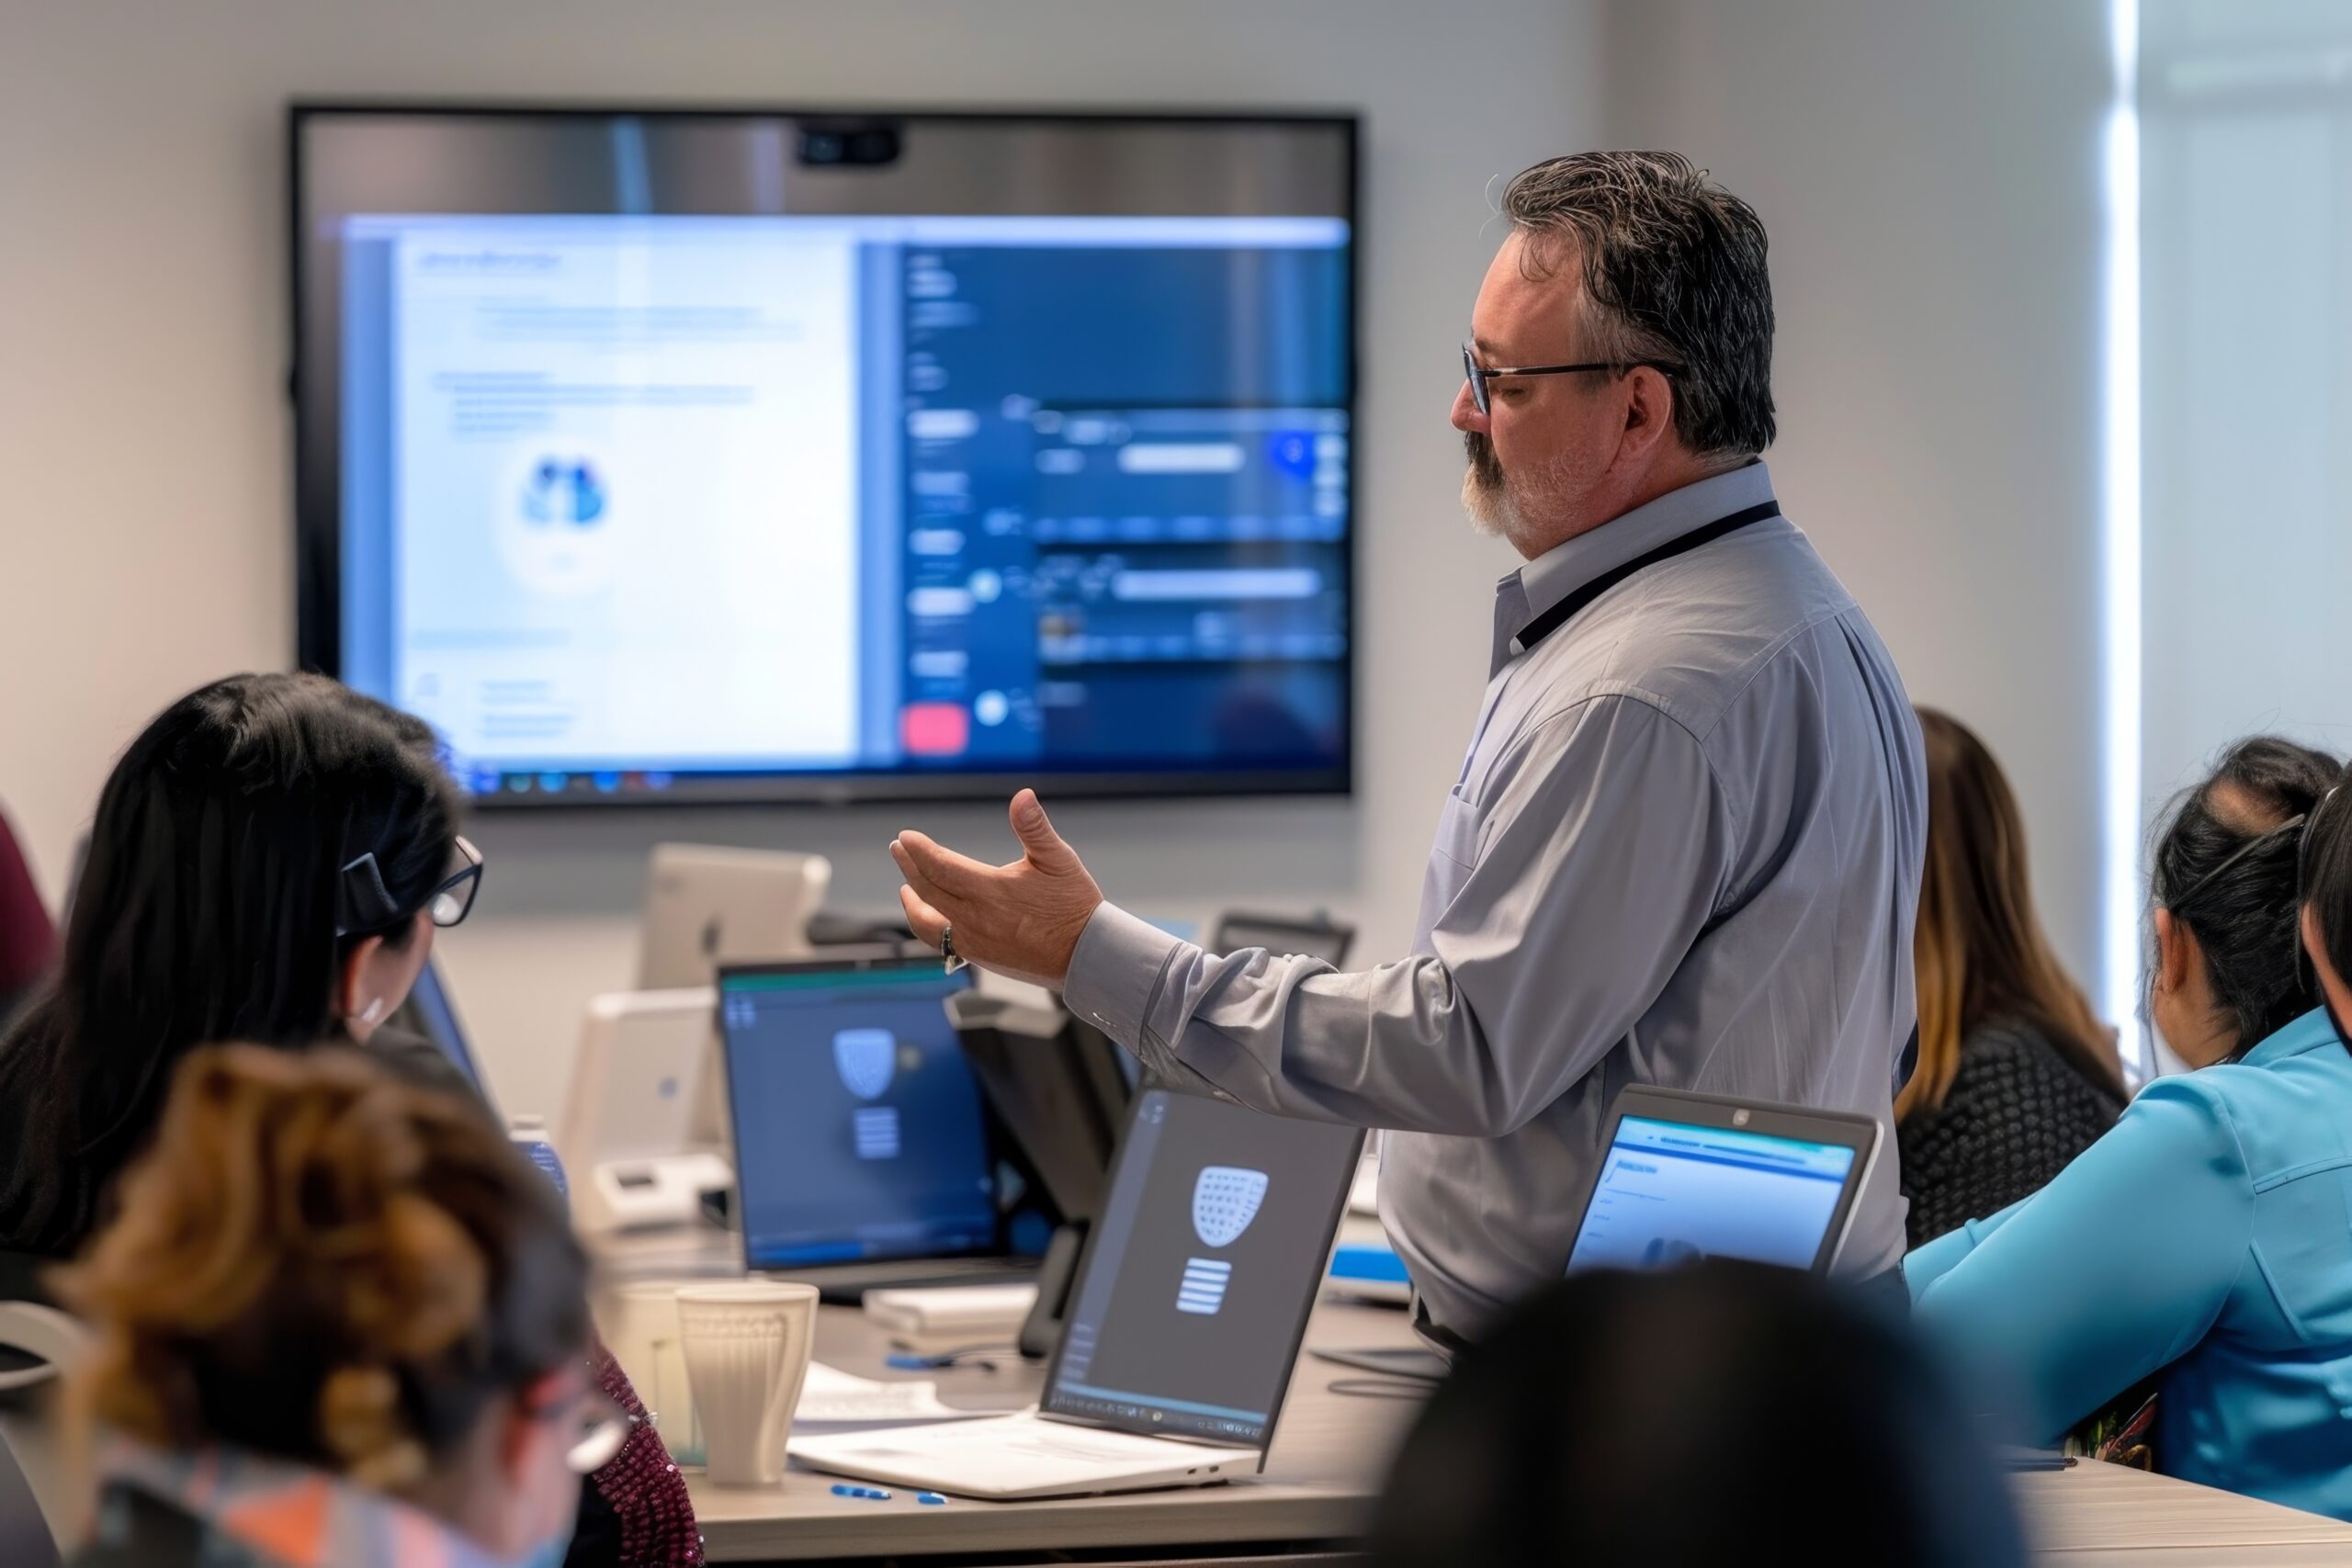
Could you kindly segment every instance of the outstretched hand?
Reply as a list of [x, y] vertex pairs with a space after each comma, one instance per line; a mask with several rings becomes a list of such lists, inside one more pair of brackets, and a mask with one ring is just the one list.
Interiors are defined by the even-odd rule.
[[1071, 847], [1055, 831], [1033, 790], [1023, 789], [1010, 806], [1010, 823], [1024, 852], [1021, 860], [993, 867], [949, 850], [917, 831], [903, 831], [891, 842], [892, 856], [906, 881], [899, 898], [910, 925], [921, 941], [937, 948], [943, 931], [952, 925], [955, 953], [985, 970], [1058, 989], [1063, 985], [1080, 940], [1103, 896]]

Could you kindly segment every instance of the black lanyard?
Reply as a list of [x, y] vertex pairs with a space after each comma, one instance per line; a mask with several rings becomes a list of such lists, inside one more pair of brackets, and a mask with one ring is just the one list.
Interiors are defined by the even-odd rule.
[[1569, 622], [1604, 592], [1640, 571], [1698, 548], [1748, 525], [1781, 514], [1776, 501], [1768, 501], [1718, 519], [1676, 537], [1580, 586], [1562, 600], [1529, 621], [1512, 639], [1522, 654]]

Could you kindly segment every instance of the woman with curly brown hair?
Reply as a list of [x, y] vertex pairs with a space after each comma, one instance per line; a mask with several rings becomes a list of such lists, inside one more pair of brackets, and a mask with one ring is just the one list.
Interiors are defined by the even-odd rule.
[[69, 1383], [69, 1410], [100, 1436], [101, 1504], [85, 1568], [256, 1568], [385, 1561], [420, 1567], [560, 1562], [571, 1533], [582, 1473], [608, 1460], [627, 1435], [628, 1418], [599, 1391], [590, 1367], [584, 1263], [556, 1192], [473, 1107], [402, 1080], [356, 1052], [333, 1047], [304, 1055], [242, 1044], [196, 1050], [182, 1064], [153, 1146], [124, 1178], [118, 1217], [59, 1280], [60, 1294], [96, 1331], [97, 1348]]

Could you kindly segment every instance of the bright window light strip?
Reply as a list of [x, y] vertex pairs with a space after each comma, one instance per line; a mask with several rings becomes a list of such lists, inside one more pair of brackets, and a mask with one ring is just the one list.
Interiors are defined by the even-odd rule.
[[2113, 79], [2103, 147], [2105, 201], [2103, 509], [2101, 537], [2103, 582], [2102, 993], [2107, 1016], [2125, 1032], [2127, 1068], [2143, 1080], [2153, 1069], [2152, 1047], [2135, 1021], [2139, 998], [2139, 847], [2142, 835], [2142, 605], [2141, 157], [2137, 92], [2139, 38], [2139, 0], [2109, 0], [2109, 16]]

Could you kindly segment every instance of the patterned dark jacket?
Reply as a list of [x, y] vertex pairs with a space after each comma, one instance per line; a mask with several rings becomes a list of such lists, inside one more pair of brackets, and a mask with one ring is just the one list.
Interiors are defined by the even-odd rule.
[[1972, 1219], [1986, 1217], [2033, 1194], [2115, 1123], [2123, 1102], [2073, 1066], [2040, 1031], [2014, 1021], [1984, 1025], [1963, 1039], [1959, 1071], [1942, 1106], [1909, 1115], [1898, 1127], [1902, 1190], [1910, 1205], [1906, 1224], [1909, 1247], [1916, 1248]]

